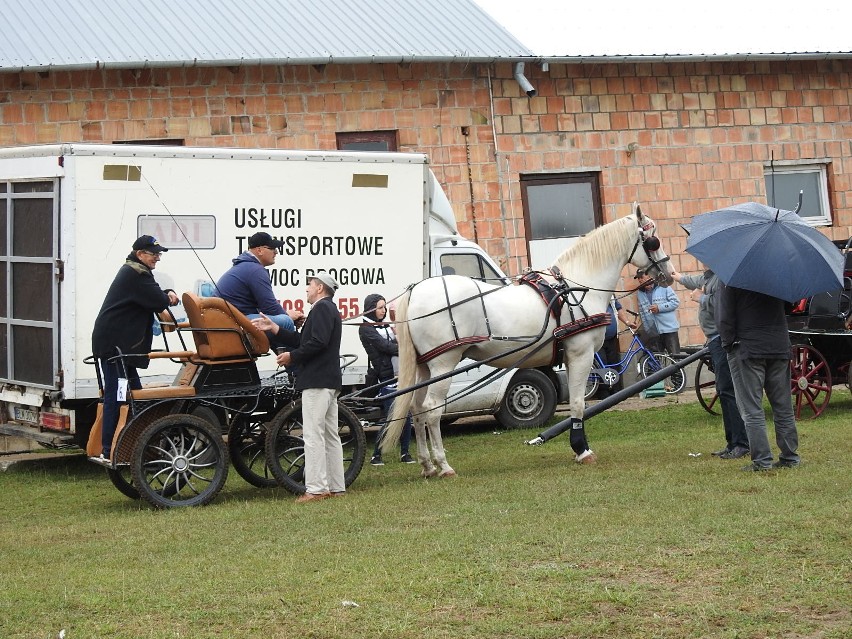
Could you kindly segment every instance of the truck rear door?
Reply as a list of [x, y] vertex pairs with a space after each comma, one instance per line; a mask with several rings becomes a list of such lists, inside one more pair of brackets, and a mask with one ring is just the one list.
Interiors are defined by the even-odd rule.
[[57, 292], [60, 270], [57, 258], [58, 180], [49, 179], [38, 181], [0, 181], [0, 290], [0, 382], [56, 389], [60, 381], [58, 377]]

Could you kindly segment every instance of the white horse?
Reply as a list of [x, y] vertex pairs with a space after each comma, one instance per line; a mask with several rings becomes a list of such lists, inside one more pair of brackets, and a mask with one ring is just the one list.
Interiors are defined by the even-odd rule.
[[[449, 377], [428, 384], [429, 380], [452, 371], [466, 357], [500, 368], [553, 366], [552, 334], [557, 325], [541, 293], [527, 284], [499, 286], [460, 276], [450, 275], [423, 280], [403, 295], [397, 304], [395, 320], [399, 345], [399, 389], [406, 389], [422, 383], [422, 387], [396, 398], [381, 447], [387, 453], [396, 448], [406, 416], [411, 410], [416, 434], [418, 459], [424, 477], [455, 475], [455, 471], [447, 462], [440, 432], [440, 421], [451, 381]], [[550, 273], [542, 278], [552, 287], [563, 292], [568, 302], [562, 310], [560, 324], [569, 324], [572, 317], [595, 316], [601, 321], [593, 328], [575, 333], [561, 341], [569, 379], [571, 429], [570, 441], [577, 463], [594, 463], [596, 457], [588, 446], [582, 421], [586, 383], [595, 351], [601, 347], [608, 318], [599, 316], [607, 311], [610, 298], [624, 266], [629, 262], [664, 285], [672, 284], [670, 263], [655, 234], [656, 226], [634, 203], [632, 214], [598, 228], [559, 255]], [[431, 455], [426, 440], [427, 429], [432, 449]]]

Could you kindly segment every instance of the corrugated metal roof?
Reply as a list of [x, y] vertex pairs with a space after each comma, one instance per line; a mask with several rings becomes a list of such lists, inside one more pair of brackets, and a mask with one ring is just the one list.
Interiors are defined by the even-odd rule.
[[531, 51], [471, 0], [109, 0], [4, 0], [0, 34], [0, 71], [109, 67], [134, 68], [143, 66], [234, 65], [243, 63], [314, 64], [337, 62], [488, 61], [534, 56]]

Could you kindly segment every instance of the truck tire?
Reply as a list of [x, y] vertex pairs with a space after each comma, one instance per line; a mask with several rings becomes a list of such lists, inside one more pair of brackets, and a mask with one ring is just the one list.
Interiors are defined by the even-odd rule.
[[517, 372], [512, 379], [501, 402], [500, 407], [496, 414], [497, 421], [504, 429], [537, 428], [546, 423], [554, 415], [556, 404], [556, 391], [550, 379], [543, 373], [534, 369], [525, 369]]

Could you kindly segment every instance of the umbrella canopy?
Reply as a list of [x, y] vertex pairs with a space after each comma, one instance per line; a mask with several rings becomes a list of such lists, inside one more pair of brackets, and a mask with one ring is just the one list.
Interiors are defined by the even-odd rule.
[[697, 215], [692, 220], [686, 250], [713, 270], [725, 284], [762, 293], [792, 302], [823, 292], [843, 288], [843, 255], [829, 239], [802, 221], [796, 213], [777, 209], [753, 202], [749, 202]]

